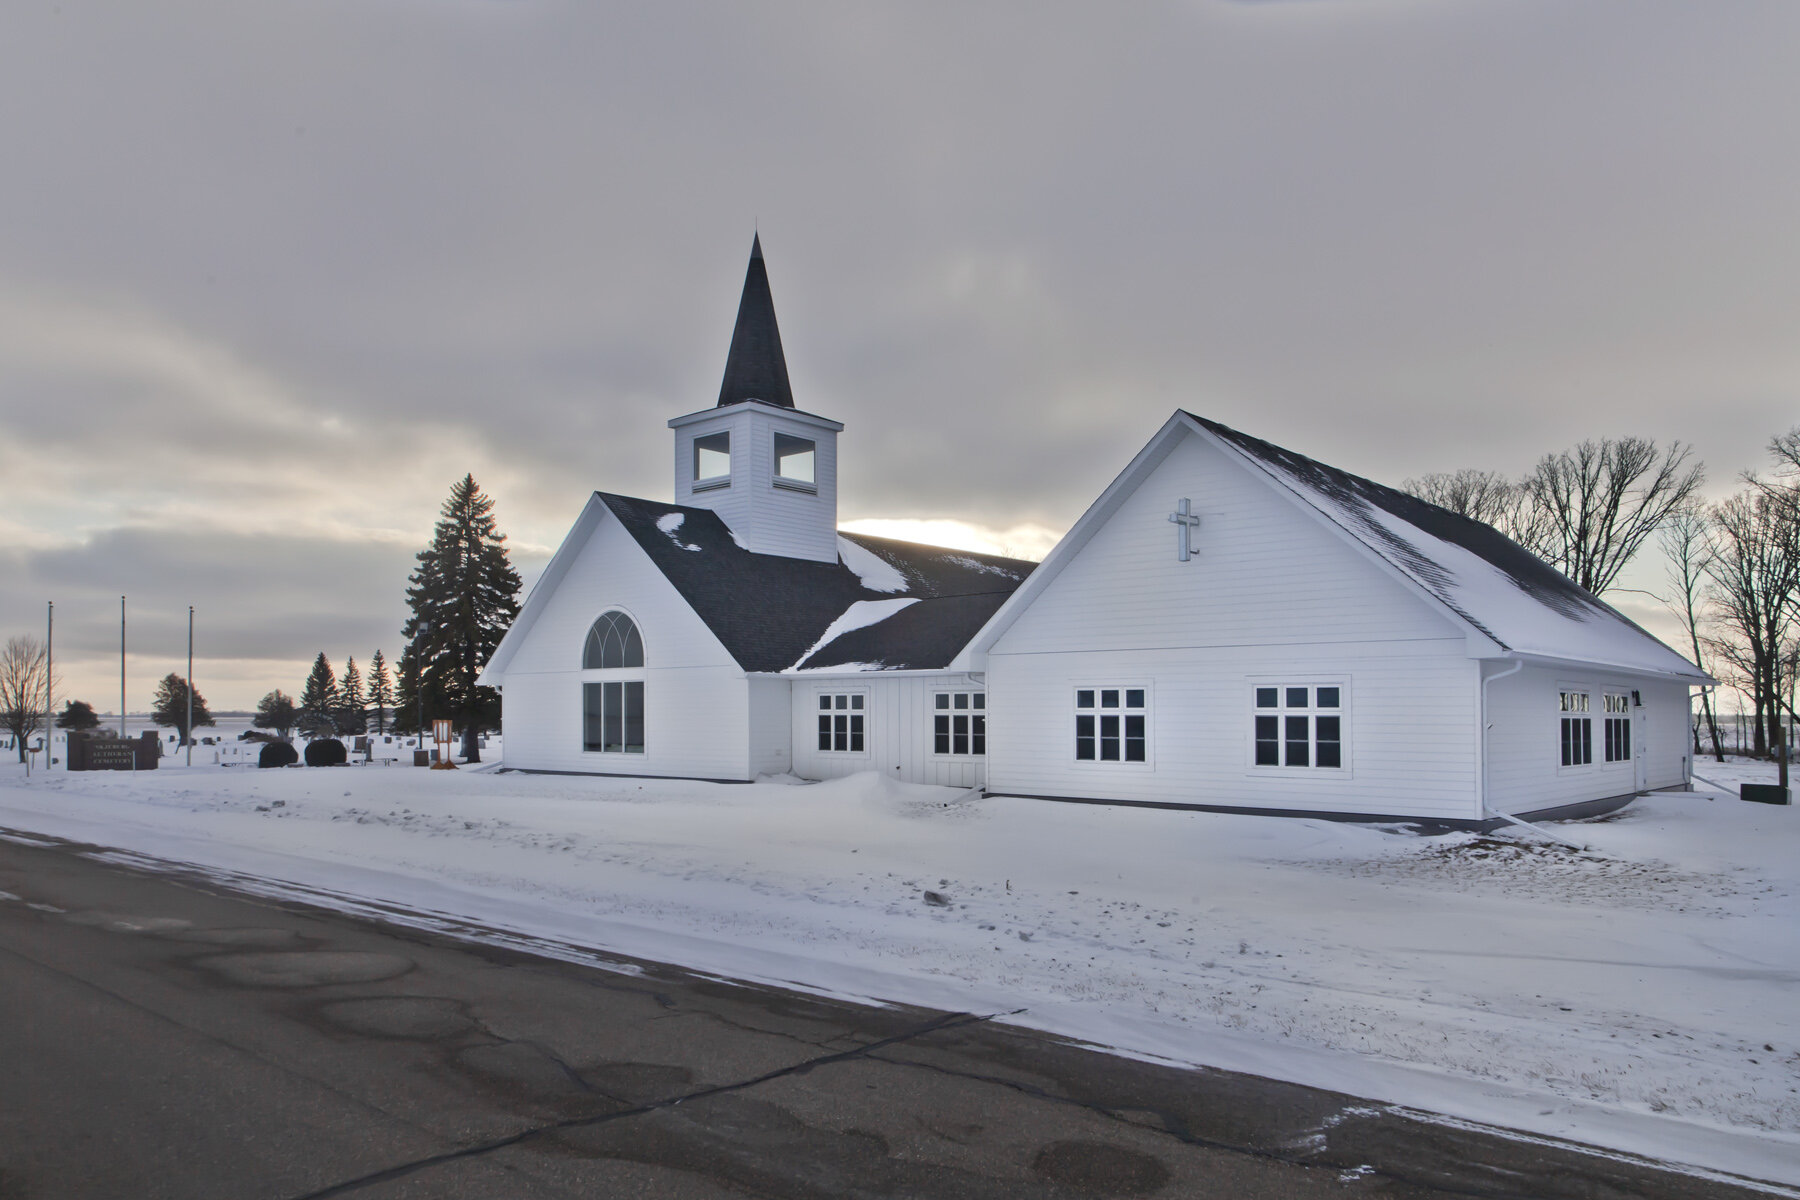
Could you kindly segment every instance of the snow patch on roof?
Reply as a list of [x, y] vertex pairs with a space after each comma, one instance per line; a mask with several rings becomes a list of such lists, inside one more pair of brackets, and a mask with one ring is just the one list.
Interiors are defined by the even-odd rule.
[[954, 554], [943, 554], [942, 558], [944, 562], [952, 563], [977, 572], [996, 575], [1016, 581], [1023, 579], [1025, 573], [1004, 567], [994, 563], [985, 562], [966, 555]]
[[697, 552], [701, 550], [700, 546], [683, 542], [678, 533], [685, 519], [685, 512], [671, 512], [657, 519], [656, 527], [667, 536], [675, 545], [684, 550]]
[[864, 588], [875, 592], [892, 593], [908, 591], [909, 584], [905, 576], [893, 565], [868, 549], [839, 535], [836, 544], [840, 559], [846, 567], [859, 577]]
[[[814, 654], [845, 634], [881, 622], [919, 601], [916, 597], [854, 602], [829, 626], [815, 643], [799, 657], [790, 669], [796, 669]], [[849, 664], [830, 668], [834, 670], [881, 670], [878, 664]]]

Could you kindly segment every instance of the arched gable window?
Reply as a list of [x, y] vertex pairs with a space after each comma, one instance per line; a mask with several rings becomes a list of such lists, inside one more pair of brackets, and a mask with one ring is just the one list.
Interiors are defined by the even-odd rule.
[[642, 638], [635, 622], [623, 612], [613, 610], [602, 614], [588, 633], [583, 654], [583, 670], [607, 672], [597, 680], [583, 680], [584, 750], [606, 753], [642, 754], [645, 750], [645, 711], [644, 650]]
[[645, 664], [642, 638], [634, 621], [625, 613], [615, 610], [603, 614], [590, 630], [585, 647], [583, 669], [642, 668]]

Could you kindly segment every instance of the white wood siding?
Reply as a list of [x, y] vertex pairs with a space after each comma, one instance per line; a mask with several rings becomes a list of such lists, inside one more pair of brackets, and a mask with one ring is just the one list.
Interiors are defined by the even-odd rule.
[[[812, 779], [834, 778], [871, 770], [896, 780], [970, 788], [984, 781], [986, 758], [977, 756], [941, 756], [933, 753], [934, 697], [938, 691], [983, 691], [984, 687], [966, 675], [883, 677], [874, 672], [847, 677], [795, 679], [792, 690], [794, 773]], [[818, 696], [860, 691], [866, 695], [866, 751], [862, 755], [819, 751], [817, 741]], [[990, 737], [992, 725], [990, 698]]]
[[[675, 495], [678, 503], [714, 510], [751, 551], [829, 562], [836, 562], [837, 511], [836, 432], [801, 418], [787, 419], [778, 413], [752, 408], [734, 408], [714, 418], [680, 426], [675, 430]], [[775, 486], [773, 440], [777, 431], [815, 442], [815, 494]], [[730, 487], [693, 491], [693, 439], [722, 431], [730, 432], [731, 480]]]
[[[730, 656], [610, 513], [604, 513], [519, 648], [505, 674], [502, 693], [505, 764], [522, 769], [737, 779], [751, 777], [747, 679]], [[642, 754], [605, 754], [583, 750], [582, 653], [588, 630], [603, 611], [622, 608], [638, 623], [645, 645], [646, 751]]]
[[[1683, 683], [1644, 680], [1594, 669], [1531, 666], [1489, 685], [1489, 807], [1499, 812], [1522, 813], [1626, 794], [1635, 790], [1633, 762], [1605, 763], [1603, 751], [1603, 693], [1639, 691], [1644, 706], [1633, 713], [1632, 740], [1646, 739], [1649, 788], [1680, 786], [1688, 777], [1688, 687]], [[1593, 763], [1580, 767], [1561, 766], [1559, 692], [1567, 688], [1588, 692], [1592, 698], [1589, 715], [1593, 722]], [[1506, 667], [1488, 664], [1490, 675]]]
[[[1462, 629], [1220, 450], [1191, 437], [1177, 445], [988, 653], [989, 789], [999, 792], [1469, 818], [1475, 805], [1476, 671]], [[1252, 678], [1307, 682], [1348, 679], [1346, 771], [1273, 772], [1250, 766]], [[1146, 685], [1151, 691], [1149, 764], [1078, 764], [1074, 759], [1074, 691], [1079, 684]], [[1166, 517], [1185, 496], [1201, 518], [1190, 563], [1176, 561], [1176, 529]]]

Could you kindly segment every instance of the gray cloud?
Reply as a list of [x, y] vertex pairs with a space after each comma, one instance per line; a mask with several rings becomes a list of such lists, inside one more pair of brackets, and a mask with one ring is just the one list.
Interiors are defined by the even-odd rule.
[[1341, 2], [1112, 7], [901, 5], [880, 8], [336, 2], [263, 7], [170, 0], [153, 7], [27, 8], [0, 16], [0, 90], [12, 187], [0, 192], [0, 545], [20, 567], [0, 587], [0, 624], [32, 628], [49, 588], [73, 608], [123, 588], [183, 613], [198, 580], [229, 654], [247, 662], [394, 645], [404, 573], [452, 479], [473, 470], [530, 565], [561, 537], [590, 488], [667, 495], [670, 417], [709, 404], [716, 389], [753, 221], [761, 223], [798, 402], [845, 421], [843, 515], [1067, 525], [1178, 404], [1386, 481], [1466, 465], [1513, 471], [1584, 436], [1631, 432], [1693, 441], [1722, 484], [1794, 419], [1800, 350], [1796, 48], [1800, 14], [1791, 4]]

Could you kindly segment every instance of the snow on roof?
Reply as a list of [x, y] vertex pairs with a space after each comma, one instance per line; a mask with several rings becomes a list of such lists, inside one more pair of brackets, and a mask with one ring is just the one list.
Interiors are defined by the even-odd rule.
[[916, 596], [881, 600], [860, 600], [853, 603], [829, 626], [795, 664], [796, 668], [814, 653], [847, 633], [884, 621], [902, 609], [920, 602]]
[[864, 587], [872, 591], [887, 593], [904, 592], [907, 588], [907, 581], [897, 568], [871, 551], [839, 534], [837, 541], [838, 554], [843, 564], [859, 577]]
[[774, 673], [786, 670], [942, 670], [1037, 564], [1030, 562], [854, 534], [839, 534], [840, 561], [828, 563], [751, 552], [745, 549], [718, 514], [710, 510], [597, 492], [596, 499], [610, 511], [745, 671]]
[[1635, 623], [1491, 527], [1399, 491], [1337, 469], [1187, 412], [1186, 416], [1240, 453], [1508, 652], [1705, 680], [1704, 673]]

